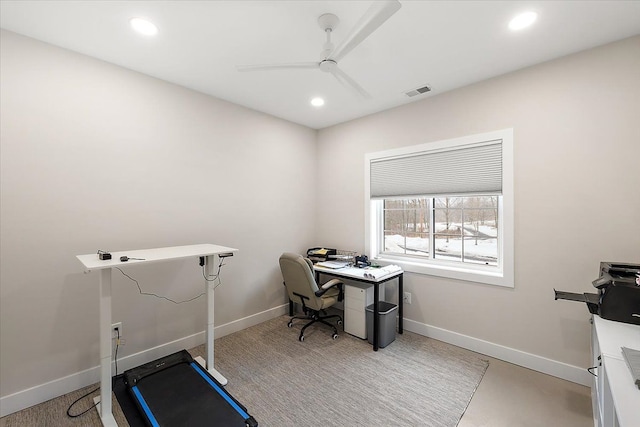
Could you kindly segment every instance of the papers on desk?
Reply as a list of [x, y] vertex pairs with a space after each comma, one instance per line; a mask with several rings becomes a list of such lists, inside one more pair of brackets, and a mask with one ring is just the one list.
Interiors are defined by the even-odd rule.
[[334, 269], [338, 269], [346, 267], [351, 263], [344, 261], [323, 261], [321, 262], [316, 263], [317, 266], [329, 268]]
[[369, 269], [365, 270], [364, 275], [365, 278], [375, 279], [379, 279], [388, 275], [398, 272], [402, 271], [402, 267], [395, 265], [389, 265], [384, 267], [373, 269]]
[[329, 251], [329, 249], [323, 248], [316, 248], [318, 249], [309, 250], [307, 254], [308, 255], [315, 255], [326, 256]]

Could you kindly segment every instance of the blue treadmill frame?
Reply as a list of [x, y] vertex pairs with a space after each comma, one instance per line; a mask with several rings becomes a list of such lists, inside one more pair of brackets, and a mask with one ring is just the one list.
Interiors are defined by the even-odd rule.
[[225, 389], [219, 382], [197, 363], [185, 349], [180, 351], [124, 372], [124, 382], [147, 426], [156, 427], [187, 425], [191, 427], [201, 426], [248, 427], [258, 427], [257, 421], [248, 413], [246, 408], [229, 393]]

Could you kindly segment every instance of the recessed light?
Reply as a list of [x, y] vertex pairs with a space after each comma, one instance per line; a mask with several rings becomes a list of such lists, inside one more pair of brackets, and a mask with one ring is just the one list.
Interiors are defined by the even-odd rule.
[[141, 18], [131, 18], [129, 22], [134, 30], [144, 35], [150, 36], [157, 35], [158, 29], [156, 25], [149, 21]]
[[318, 107], [323, 106], [325, 102], [323, 98], [318, 97], [311, 99], [311, 104], [314, 106]]
[[529, 11], [520, 14], [515, 17], [510, 21], [509, 26], [510, 29], [515, 31], [523, 29], [529, 26], [534, 23], [537, 17], [537, 13]]

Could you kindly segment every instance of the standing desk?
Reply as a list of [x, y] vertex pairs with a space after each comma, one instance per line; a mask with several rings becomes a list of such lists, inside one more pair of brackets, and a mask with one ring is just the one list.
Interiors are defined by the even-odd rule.
[[[378, 352], [379, 346], [379, 299], [380, 293], [379, 288], [381, 284], [397, 278], [398, 280], [398, 311], [399, 315], [398, 326], [398, 333], [403, 334], [403, 271], [398, 271], [376, 279], [364, 276], [366, 269], [354, 267], [346, 267], [338, 269], [333, 269], [315, 265], [314, 269], [317, 283], [319, 283], [320, 274], [356, 281], [374, 287], [373, 334], [373, 350]], [[291, 301], [290, 302], [290, 312], [292, 310]]]
[[[100, 404], [97, 406], [103, 426], [118, 426], [112, 414], [111, 349], [112, 334], [111, 329], [112, 320], [111, 309], [111, 274], [112, 268], [122, 266], [155, 263], [193, 257], [205, 257], [204, 271], [207, 278], [213, 276], [216, 255], [223, 253], [236, 252], [237, 249], [210, 244], [192, 245], [117, 252], [111, 252], [112, 260], [100, 260], [97, 254], [77, 255], [78, 259], [84, 266], [87, 273], [93, 270], [100, 270], [100, 305], [99, 309], [100, 325], [100, 367], [101, 371], [100, 398]], [[214, 301], [213, 282], [205, 281], [207, 300], [206, 361], [207, 371], [224, 386], [228, 381], [214, 368]], [[125, 262], [120, 261], [121, 256], [140, 259], [131, 259]]]

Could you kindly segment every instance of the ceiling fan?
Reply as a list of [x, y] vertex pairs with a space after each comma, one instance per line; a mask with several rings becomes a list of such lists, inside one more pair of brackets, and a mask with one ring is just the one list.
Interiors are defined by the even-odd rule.
[[274, 69], [318, 69], [331, 74], [343, 85], [354, 90], [360, 95], [366, 98], [371, 97], [359, 84], [338, 67], [338, 62], [377, 29], [402, 7], [398, 0], [389, 1], [374, 1], [343, 41], [335, 47], [331, 41], [331, 34], [338, 24], [340, 19], [335, 15], [330, 13], [322, 14], [318, 19], [319, 25], [326, 35], [326, 41], [321, 52], [320, 60], [315, 62], [299, 62], [275, 64], [249, 65], [237, 66], [238, 71], [254, 71]]

